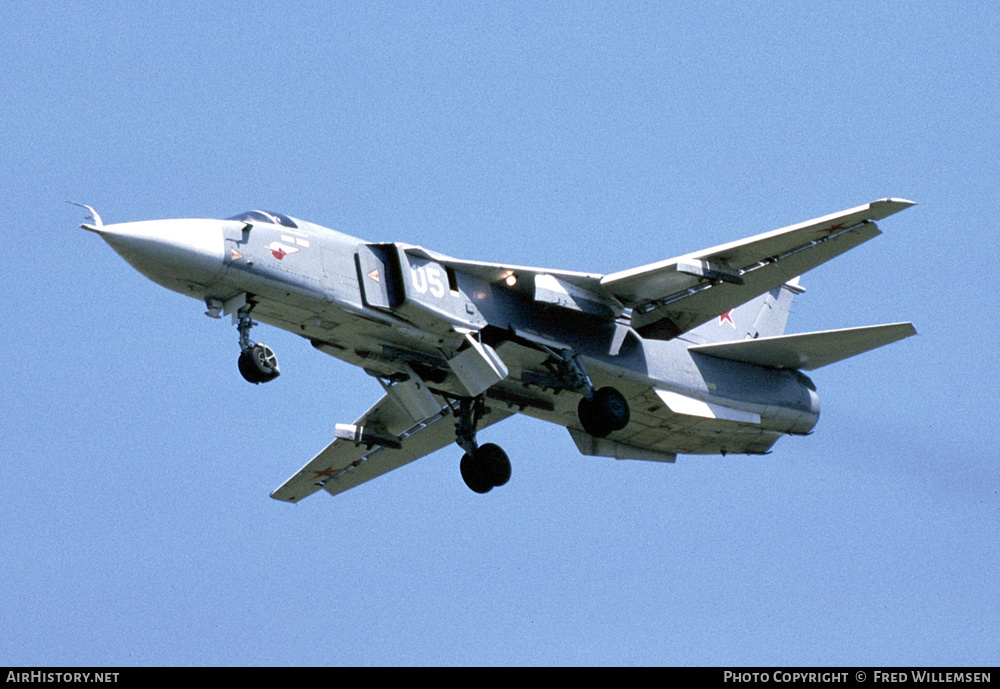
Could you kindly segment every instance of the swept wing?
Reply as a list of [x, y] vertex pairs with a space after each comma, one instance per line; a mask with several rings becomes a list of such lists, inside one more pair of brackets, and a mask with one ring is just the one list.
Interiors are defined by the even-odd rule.
[[[385, 395], [354, 423], [354, 427], [363, 430], [358, 441], [338, 437], [270, 495], [275, 499], [295, 503], [321, 489], [336, 495], [456, 442], [455, 421], [451, 407], [438, 397], [441, 407], [438, 412], [416, 422], [389, 395]], [[489, 406], [489, 411], [478, 424], [480, 429], [507, 418], [512, 413], [496, 406]]]
[[[490, 282], [499, 282], [513, 274], [518, 285], [527, 284], [533, 286], [535, 299], [582, 310], [620, 316], [625, 309], [632, 309], [631, 326], [646, 338], [671, 339], [796, 278], [800, 275], [880, 234], [875, 222], [914, 205], [912, 201], [889, 198], [748, 238], [632, 269], [605, 275], [459, 260], [417, 248], [419, 252], [448, 266]], [[553, 296], [553, 289], [563, 290], [564, 298]]]
[[875, 222], [915, 204], [902, 199], [884, 199], [875, 202], [760, 235], [641, 267], [604, 276], [599, 282], [605, 291], [633, 310], [632, 326], [644, 336], [669, 340], [776, 287], [880, 234]]

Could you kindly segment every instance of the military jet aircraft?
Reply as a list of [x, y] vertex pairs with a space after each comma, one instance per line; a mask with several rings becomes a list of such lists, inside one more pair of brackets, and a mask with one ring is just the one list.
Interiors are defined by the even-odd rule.
[[913, 205], [910, 201], [888, 198], [789, 227], [628, 270], [605, 275], [461, 260], [410, 244], [370, 242], [279, 213], [253, 210], [227, 219], [178, 219], [105, 224], [92, 208], [84, 228], [99, 235], [135, 269], [158, 284], [204, 302], [209, 317], [231, 316], [239, 335], [238, 371], [255, 385], [276, 379], [280, 370], [273, 350], [249, 337], [258, 320], [304, 337], [318, 350], [364, 369], [381, 387], [385, 395], [352, 424], [335, 424], [331, 443], [271, 494], [274, 499], [295, 503], [321, 489], [333, 496], [455, 442], [463, 451], [459, 471], [470, 489], [482, 494], [509, 481], [512, 464], [496, 443], [478, 444], [477, 432], [518, 412], [565, 427], [583, 455], [674, 463], [677, 454], [766, 454], [782, 435], [809, 435], [819, 419], [819, 402], [814, 383], [803, 373], [916, 334], [910, 322], [790, 335], [783, 334], [793, 296], [802, 292], [799, 275], [881, 234], [875, 222]]

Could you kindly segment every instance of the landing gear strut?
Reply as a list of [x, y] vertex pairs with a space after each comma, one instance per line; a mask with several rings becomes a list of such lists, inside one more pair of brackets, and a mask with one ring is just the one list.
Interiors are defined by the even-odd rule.
[[460, 399], [456, 424], [456, 442], [466, 452], [460, 463], [460, 471], [467, 486], [476, 493], [485, 494], [494, 488], [506, 484], [511, 476], [511, 465], [506, 453], [497, 445], [490, 442], [479, 447], [476, 440], [476, 427], [481, 416], [487, 412], [482, 397]]
[[250, 328], [256, 325], [249, 316], [253, 304], [247, 304], [237, 311], [241, 353], [238, 359], [238, 367], [241, 374], [248, 382], [255, 384], [268, 382], [278, 377], [280, 372], [276, 356], [272, 349], [266, 345], [252, 342], [249, 337]]

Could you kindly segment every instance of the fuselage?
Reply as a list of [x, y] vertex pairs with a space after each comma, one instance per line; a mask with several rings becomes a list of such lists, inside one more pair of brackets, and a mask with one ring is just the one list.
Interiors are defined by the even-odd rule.
[[575, 296], [571, 286], [538, 270], [461, 262], [412, 245], [374, 243], [284, 215], [256, 211], [225, 220], [195, 219], [147, 221], [85, 227], [100, 234], [127, 262], [155, 283], [205, 303], [211, 316], [220, 317], [234, 301], [250, 299], [254, 319], [302, 336], [318, 349], [389, 381], [416, 371], [440, 394], [457, 397], [470, 396], [469, 386], [446, 365], [465, 344], [468, 333], [491, 345], [508, 369], [506, 377], [492, 385], [485, 394], [525, 413], [570, 428], [577, 423], [577, 397], [552, 369], [550, 352], [565, 349], [580, 354], [595, 387], [614, 386], [630, 401], [633, 415], [627, 432], [637, 435], [663, 428], [665, 421], [677, 429], [656, 445], [664, 453], [766, 452], [782, 434], [808, 434], [819, 419], [819, 400], [811, 383], [803, 374], [698, 355], [687, 350], [692, 341], [681, 337], [665, 340], [643, 338], [629, 326], [629, 315]]

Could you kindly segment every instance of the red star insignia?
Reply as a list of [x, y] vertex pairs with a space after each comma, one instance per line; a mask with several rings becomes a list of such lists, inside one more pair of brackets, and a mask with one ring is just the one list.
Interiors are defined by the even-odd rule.
[[330, 467], [325, 470], [321, 471], [314, 471], [313, 473], [315, 474], [314, 479], [319, 479], [317, 478], [324, 477], [328, 478], [332, 477], [336, 470], [332, 467]]
[[731, 310], [719, 316], [719, 324], [720, 328], [726, 321], [735, 329], [737, 329], [732, 317], [732, 310]]

